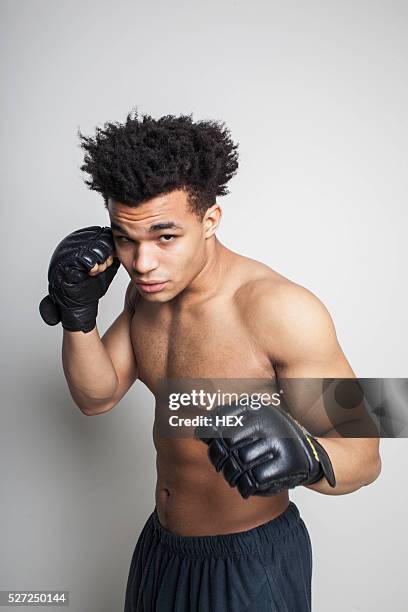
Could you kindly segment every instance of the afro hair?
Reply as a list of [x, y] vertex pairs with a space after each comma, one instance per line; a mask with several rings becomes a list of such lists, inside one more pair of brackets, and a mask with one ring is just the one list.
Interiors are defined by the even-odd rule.
[[103, 128], [97, 127], [95, 137], [86, 137], [78, 130], [81, 148], [85, 151], [84, 162], [79, 168], [90, 176], [85, 182], [89, 188], [102, 194], [107, 208], [109, 198], [133, 207], [149, 199], [176, 189], [185, 189], [191, 209], [202, 217], [206, 210], [215, 203], [215, 197], [229, 194], [226, 185], [238, 169], [238, 144], [234, 144], [224, 123], [211, 120], [193, 122], [192, 115], [166, 115], [156, 120], [149, 115], [143, 115], [139, 118], [136, 110], [129, 113], [124, 123], [105, 123]]

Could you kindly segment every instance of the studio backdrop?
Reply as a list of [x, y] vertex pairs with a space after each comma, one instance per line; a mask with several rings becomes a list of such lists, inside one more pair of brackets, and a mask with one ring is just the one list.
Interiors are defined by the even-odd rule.
[[[37, 305], [46, 292], [49, 257], [58, 242], [71, 231], [89, 225], [110, 224], [101, 196], [86, 189], [79, 167], [82, 162], [77, 130], [89, 135], [106, 121], [124, 121], [131, 109], [154, 116], [192, 114], [194, 119], [224, 120], [240, 149], [239, 171], [230, 184], [230, 193], [218, 200], [224, 212], [218, 238], [229, 248], [263, 263], [316, 294], [331, 313], [344, 353], [358, 377], [408, 377], [406, 264], [407, 260], [408, 4], [402, 1], [263, 1], [104, 1], [1, 0], [1, 100], [2, 298], [2, 380], [0, 464], [2, 497], [0, 512], [1, 553], [0, 590], [68, 590], [72, 612], [116, 612], [121, 610], [131, 554], [141, 529], [154, 504], [155, 454], [151, 436], [154, 402], [151, 393], [138, 381], [113, 411], [94, 417], [84, 416], [71, 400], [61, 366], [62, 327], [47, 328], [40, 318]], [[407, 605], [406, 555], [408, 540], [406, 525], [408, 446], [405, 436], [381, 440], [382, 474], [373, 484], [346, 496], [325, 496], [301, 487], [290, 493], [310, 530], [313, 546], [313, 600], [315, 612], [379, 612], [385, 609], [402, 612]], [[100, 306], [97, 329], [103, 333], [122, 309], [128, 277], [122, 268]]]

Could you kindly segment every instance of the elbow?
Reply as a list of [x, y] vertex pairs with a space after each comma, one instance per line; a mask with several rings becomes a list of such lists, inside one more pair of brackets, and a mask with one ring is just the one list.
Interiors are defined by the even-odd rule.
[[373, 483], [380, 476], [382, 468], [382, 464], [380, 455], [378, 455], [375, 460], [373, 460], [370, 464], [370, 472], [366, 482], [365, 482], [364, 486], [366, 486]]
[[101, 414], [102, 414], [111, 410], [111, 407], [108, 408], [95, 410], [96, 409], [88, 409], [82, 408], [80, 409], [83, 415], [88, 416], [95, 416]]
[[110, 401], [110, 402], [76, 403], [81, 412], [86, 416], [95, 416], [109, 411], [115, 406], [116, 402]]
[[94, 416], [105, 413], [109, 411], [114, 407], [115, 403], [109, 403], [111, 404], [95, 406], [95, 405], [88, 406], [84, 406], [80, 407], [81, 412], [86, 416]]
[[91, 410], [86, 408], [82, 408], [80, 409], [83, 415], [88, 416], [95, 416], [106, 412], [110, 410], [110, 408], [106, 409], [101, 409], [97, 410], [93, 409]]
[[109, 411], [116, 405], [117, 401], [112, 396], [108, 397], [93, 398], [86, 395], [77, 389], [70, 387], [69, 388], [71, 396], [75, 404], [85, 416], [94, 416]]

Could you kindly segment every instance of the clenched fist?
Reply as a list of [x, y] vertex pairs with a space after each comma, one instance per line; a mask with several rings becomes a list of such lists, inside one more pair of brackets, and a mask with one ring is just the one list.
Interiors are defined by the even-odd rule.
[[65, 237], [58, 245], [52, 256], [49, 266], [48, 275], [48, 294], [40, 303], [40, 313], [44, 321], [50, 325], [55, 325], [61, 321], [63, 327], [69, 331], [82, 331], [86, 333], [90, 331], [95, 327], [99, 300], [106, 292], [114, 277], [120, 265], [119, 261], [114, 255], [114, 247], [111, 229], [107, 227], [92, 226], [77, 230]]
[[[244, 499], [250, 496], [269, 496], [300, 485], [313, 484], [325, 476], [331, 488], [336, 486], [336, 480], [330, 458], [323, 446], [299, 423], [285, 410], [278, 407], [264, 406], [257, 410], [236, 404], [219, 406], [211, 412], [213, 420], [210, 426], [201, 426], [196, 428], [194, 435], [208, 445], [208, 457], [218, 473], [220, 471], [230, 486], [235, 487]], [[217, 417], [222, 422], [229, 423], [228, 419], [239, 418], [238, 426], [217, 425]]]

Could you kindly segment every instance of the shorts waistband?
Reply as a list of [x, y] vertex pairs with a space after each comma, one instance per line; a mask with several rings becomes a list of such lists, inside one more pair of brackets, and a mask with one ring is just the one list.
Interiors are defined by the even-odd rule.
[[296, 504], [290, 501], [286, 511], [270, 521], [246, 531], [220, 535], [198, 536], [182, 536], [174, 534], [163, 527], [160, 523], [156, 508], [151, 515], [149, 520], [161, 545], [174, 552], [193, 557], [202, 556], [230, 557], [233, 555], [260, 554], [275, 544], [283, 537], [297, 530], [303, 522]]

